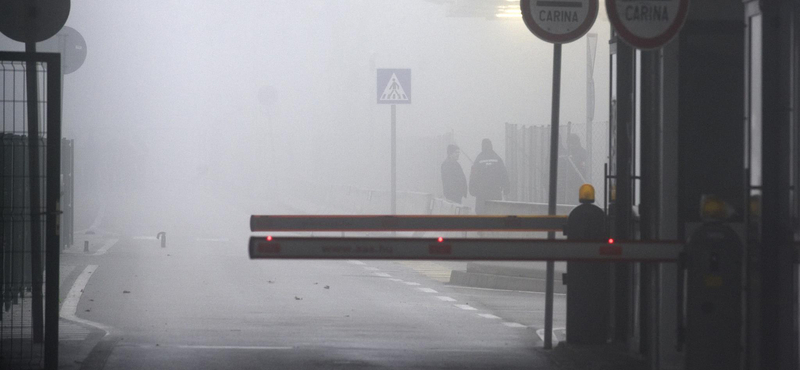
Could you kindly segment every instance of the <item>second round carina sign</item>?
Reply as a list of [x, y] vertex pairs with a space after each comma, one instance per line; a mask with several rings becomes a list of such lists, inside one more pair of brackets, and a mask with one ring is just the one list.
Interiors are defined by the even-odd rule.
[[616, 31], [626, 42], [639, 49], [652, 49], [661, 47], [668, 42], [678, 33], [684, 22], [688, 12], [689, 0], [606, 0], [606, 7], [609, 19]]
[[530, 31], [542, 40], [553, 43], [568, 43], [582, 37], [593, 26], [598, 14], [598, 0], [521, 0], [520, 4], [523, 20]]

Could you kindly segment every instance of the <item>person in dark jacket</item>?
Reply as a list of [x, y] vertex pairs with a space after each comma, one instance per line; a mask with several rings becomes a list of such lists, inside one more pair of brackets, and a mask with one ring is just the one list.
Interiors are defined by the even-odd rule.
[[444, 197], [448, 200], [455, 203], [461, 204], [463, 198], [467, 196], [467, 182], [462, 168], [458, 161], [460, 153], [458, 146], [450, 144], [447, 148], [447, 157], [441, 166], [441, 171], [443, 191]]
[[491, 141], [488, 139], [483, 139], [482, 144], [482, 150], [475, 159], [471, 171], [469, 185], [469, 193], [476, 197], [476, 214], [485, 214], [486, 210], [485, 202], [488, 200], [499, 200], [503, 199], [503, 195], [508, 193], [510, 185], [506, 169], [502, 160], [497, 153], [493, 150]]

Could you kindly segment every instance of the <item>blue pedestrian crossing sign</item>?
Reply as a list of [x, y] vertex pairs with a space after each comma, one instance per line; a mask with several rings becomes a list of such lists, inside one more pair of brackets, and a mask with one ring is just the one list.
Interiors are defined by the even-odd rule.
[[377, 104], [411, 104], [411, 69], [377, 69]]

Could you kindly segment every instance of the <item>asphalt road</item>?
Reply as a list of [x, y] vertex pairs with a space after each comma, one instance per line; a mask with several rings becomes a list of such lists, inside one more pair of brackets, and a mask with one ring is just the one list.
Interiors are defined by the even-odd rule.
[[[251, 260], [247, 257], [248, 215], [265, 208], [277, 213], [292, 213], [274, 205], [241, 205], [200, 192], [172, 191], [163, 195], [175, 204], [184, 204], [194, 209], [169, 209], [145, 219], [108, 212], [103, 223], [110, 231], [76, 235], [75, 247], [62, 254], [61, 327], [71, 334], [60, 341], [60, 370], [199, 369], [362, 369], [383, 368], [406, 369], [557, 369], [544, 352], [538, 330], [543, 327], [544, 296], [537, 293], [477, 289], [446, 285], [450, 270], [464, 267], [460, 262], [330, 260], [323, 261]], [[555, 328], [564, 328], [565, 296], [556, 295]], [[161, 248], [154, 234], [163, 227], [167, 230], [167, 248]], [[111, 210], [125, 210], [125, 204], [108, 205]], [[84, 241], [89, 241], [89, 253], [83, 251]], [[557, 339], [563, 339], [563, 331], [557, 331]]]
[[[446, 272], [453, 265], [424, 262], [335, 260], [325, 261], [252, 261], [247, 258], [245, 244], [224, 238], [175, 236], [164, 250], [153, 237], [122, 237], [102, 254], [65, 254], [62, 264], [69, 267], [72, 280], [78, 281], [81, 275], [89, 276], [75, 310], [77, 318], [106, 328], [111, 333], [99, 340], [85, 359], [77, 359], [61, 368], [108, 369], [265, 369], [395, 368], [464, 369], [554, 368], [538, 350], [542, 344], [535, 331], [543, 326], [543, 297], [539, 294], [451, 287], [434, 278], [437, 267]], [[556, 296], [556, 327], [563, 326], [563, 296]], [[109, 243], [93, 242], [100, 251]], [[96, 266], [88, 275], [86, 268]]]

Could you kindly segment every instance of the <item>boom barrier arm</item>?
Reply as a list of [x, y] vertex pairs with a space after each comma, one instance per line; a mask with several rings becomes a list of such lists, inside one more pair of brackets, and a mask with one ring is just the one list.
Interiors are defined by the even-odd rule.
[[654, 262], [676, 262], [683, 250], [683, 244], [678, 242], [629, 242], [621, 243], [599, 242], [581, 242], [562, 240], [530, 239], [430, 238], [366, 238], [344, 237], [260, 237], [252, 236], [249, 242], [249, 254], [251, 259], [357, 259], [488, 260], [541, 261], [627, 261]]
[[567, 216], [425, 216], [337, 215], [296, 216], [292, 215], [252, 215], [250, 221], [250, 227], [252, 232], [283, 231], [498, 231], [539, 232], [562, 231], [567, 222]]

